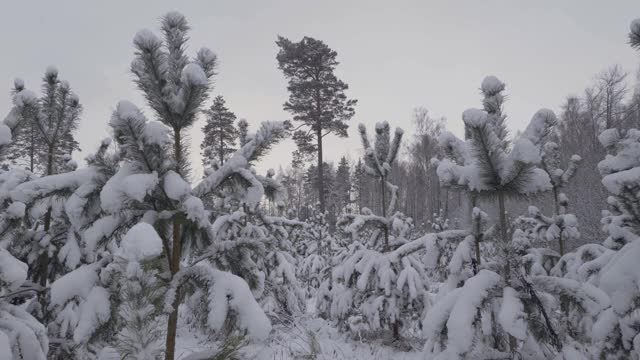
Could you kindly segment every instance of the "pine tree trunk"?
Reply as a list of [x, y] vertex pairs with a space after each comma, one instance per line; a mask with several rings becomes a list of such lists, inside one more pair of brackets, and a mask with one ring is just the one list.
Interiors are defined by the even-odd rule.
[[224, 160], [224, 138], [222, 135], [222, 129], [220, 129], [220, 137], [219, 156], [219, 164], [220, 166], [223, 164]]
[[[179, 287], [175, 294], [175, 298], [172, 304], [173, 309], [169, 316], [167, 325], [166, 346], [165, 360], [174, 360], [177, 330], [177, 324], [180, 299]], [[180, 269], [181, 250], [180, 217], [175, 217], [173, 221], [172, 244], [172, 249], [171, 254], [167, 254], [167, 258], [172, 260], [169, 261], [172, 279]], [[174, 152], [177, 168], [177, 172], [180, 173], [180, 168], [182, 161], [181, 135], [179, 129], [174, 129]]]
[[323, 215], [325, 211], [325, 196], [324, 192], [323, 159], [322, 134], [322, 129], [318, 120], [316, 132], [317, 142], [317, 154], [318, 166], [317, 164], [318, 172], [318, 190], [320, 206], [320, 211]]
[[444, 210], [444, 220], [449, 219], [449, 189], [447, 188], [445, 188]]
[[31, 126], [31, 137], [30, 150], [29, 148], [30, 154], [29, 153], [30, 162], [30, 170], [33, 174], [34, 170], [35, 162], [35, 131], [33, 123]]
[[395, 320], [393, 324], [393, 336], [395, 340], [400, 340], [400, 325], [401, 325], [399, 320]]
[[[554, 203], [555, 209], [555, 214], [556, 216], [560, 215], [560, 209], [558, 196], [559, 196], [557, 187], [555, 185], [553, 188]], [[564, 242], [562, 236], [562, 231], [560, 231], [558, 240], [559, 242], [559, 250], [561, 258], [564, 255], [565, 251]]]
[[[175, 350], [177, 330], [178, 311], [180, 303], [180, 290], [176, 291], [175, 298], [172, 304], [173, 309], [168, 318], [166, 342], [166, 349], [165, 360], [173, 360], [175, 355]], [[171, 268], [170, 269], [172, 277], [179, 271], [180, 267], [180, 225], [179, 220], [175, 219], [173, 225], [173, 239]]]
[[[480, 242], [478, 237], [476, 237], [474, 246], [475, 244], [476, 266], [478, 269], [481, 264], [481, 257], [480, 246]], [[477, 203], [477, 198], [475, 194], [471, 194], [470, 196], [472, 212], [471, 216], [472, 218], [472, 224], [474, 223], [473, 216], [473, 209], [476, 207]]]
[[[385, 178], [381, 176], [381, 180], [382, 212], [383, 218], [387, 219], [386, 208], [386, 189]], [[389, 239], [388, 228], [389, 227], [385, 226], [384, 231], [384, 251], [388, 251], [389, 249]]]
[[[504, 266], [505, 280], [507, 286], [511, 286], [510, 282], [511, 274], [511, 269], [509, 259], [509, 252], [508, 254], [510, 240], [508, 238], [506, 215], [505, 203], [504, 194], [501, 192], [498, 193], [498, 197], [500, 216], [499, 214], [500, 221], [500, 225], [501, 235], [503, 243], [504, 248], [505, 262]], [[517, 339], [511, 335], [508, 335], [509, 345], [510, 351], [513, 353], [517, 348]]]
[[503, 242], [505, 259], [506, 260], [504, 265], [505, 279], [508, 284], [510, 282], [511, 270], [510, 265], [508, 259], [508, 246], [510, 242], [508, 238], [507, 224], [506, 217], [506, 212], [505, 208], [504, 195], [501, 191], [498, 195], [500, 227], [502, 242]]
[[[40, 255], [39, 262], [40, 275], [39, 276], [39, 284], [44, 287], [46, 286], [48, 275], [49, 260], [48, 253], [48, 249], [44, 249], [44, 252]], [[53, 158], [54, 150], [53, 146], [48, 146], [47, 161], [46, 176], [53, 175]], [[44, 230], [45, 236], [50, 231], [52, 212], [51, 207], [49, 207], [45, 215], [44, 222]]]

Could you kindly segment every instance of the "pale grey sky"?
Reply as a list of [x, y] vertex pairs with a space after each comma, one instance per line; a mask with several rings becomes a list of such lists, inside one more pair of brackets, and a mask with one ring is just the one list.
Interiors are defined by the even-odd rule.
[[[277, 68], [275, 39], [278, 34], [296, 41], [305, 35], [321, 39], [338, 52], [339, 76], [351, 86], [348, 95], [359, 100], [347, 139], [328, 138], [327, 158], [334, 161], [345, 153], [354, 158], [360, 153], [356, 125], [361, 122], [371, 127], [375, 122], [386, 120], [412, 134], [411, 115], [413, 107], [424, 106], [435, 116], [447, 116], [448, 127], [458, 134], [462, 130], [461, 114], [467, 107], [480, 107], [479, 84], [485, 75], [494, 74], [507, 83], [509, 126], [514, 130], [523, 128], [536, 110], [544, 106], [556, 110], [567, 95], [580, 93], [592, 80], [596, 73], [613, 64], [619, 64], [633, 75], [640, 62], [640, 56], [626, 44], [629, 23], [640, 15], [640, 0], [602, 1], [301, 1], [9, 1], [3, 0], [0, 15], [0, 43], [4, 48], [0, 60], [0, 84], [5, 90], [0, 105], [7, 112], [10, 105], [9, 91], [15, 77], [22, 77], [30, 89], [39, 90], [41, 76], [48, 65], [55, 65], [78, 94], [85, 109], [78, 136], [84, 154], [94, 151], [100, 139], [107, 135], [107, 121], [118, 100], [128, 99], [143, 107], [144, 102], [131, 80], [132, 38], [143, 27], [158, 31], [160, 16], [173, 9], [184, 13], [192, 25], [190, 51], [206, 45], [219, 55], [220, 64], [214, 94], [222, 94], [238, 117], [247, 118], [254, 129], [262, 120], [282, 120], [291, 117], [281, 109], [287, 97], [285, 79]], [[294, 146], [287, 140], [262, 161], [260, 169], [288, 165]], [[202, 138], [199, 122], [192, 132], [194, 165], [199, 167], [198, 146]]]

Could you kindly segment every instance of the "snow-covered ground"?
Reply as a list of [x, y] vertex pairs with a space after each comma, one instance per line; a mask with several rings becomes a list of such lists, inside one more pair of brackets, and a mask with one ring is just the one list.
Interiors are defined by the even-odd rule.
[[[352, 340], [345, 334], [340, 332], [327, 321], [319, 318], [314, 313], [315, 299], [309, 299], [307, 305], [308, 313], [291, 321], [290, 323], [274, 325], [270, 337], [262, 343], [251, 344], [241, 349], [238, 353], [244, 359], [269, 360], [295, 360], [302, 359], [335, 360], [384, 360], [388, 359], [401, 360], [413, 360], [424, 359], [424, 355], [419, 350], [405, 351], [386, 345], [380, 341]], [[207, 342], [203, 335], [184, 327], [179, 330], [176, 354], [178, 360], [201, 360], [208, 359], [207, 355], [215, 353], [217, 349]]]

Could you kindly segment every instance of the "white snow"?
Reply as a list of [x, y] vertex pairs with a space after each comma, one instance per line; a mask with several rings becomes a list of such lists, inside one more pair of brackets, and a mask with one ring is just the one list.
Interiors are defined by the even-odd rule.
[[523, 137], [525, 137], [529, 140], [534, 144], [540, 146], [543, 138], [547, 133], [551, 127], [557, 123], [557, 119], [555, 114], [552, 110], [548, 109], [539, 109], [534, 115], [529, 124], [523, 133]]
[[461, 355], [466, 353], [471, 347], [474, 341], [474, 328], [472, 324], [477, 314], [477, 309], [481, 307], [482, 303], [489, 294], [490, 290], [497, 286], [501, 279], [499, 275], [488, 270], [483, 269], [475, 276], [466, 281], [459, 296], [456, 300], [455, 305], [451, 311], [451, 315], [447, 321], [448, 335], [449, 333], [448, 347], [457, 354]]
[[505, 84], [496, 77], [497, 76], [489, 75], [491, 76], [486, 76], [483, 80], [481, 86], [482, 91], [486, 93], [492, 94], [497, 93], [505, 89]]
[[508, 333], [520, 340], [525, 340], [527, 335], [526, 315], [524, 312], [524, 307], [518, 296], [517, 292], [512, 287], [505, 287], [503, 290], [503, 294], [502, 303], [498, 317], [499, 322], [503, 329]]
[[203, 86], [207, 84], [208, 80], [206, 75], [201, 66], [195, 63], [189, 63], [183, 68], [181, 77], [181, 81], [184, 83], [196, 86]]
[[16, 93], [15, 100], [16, 106], [21, 107], [23, 106], [34, 105], [37, 103], [38, 99], [36, 95], [32, 91], [24, 89], [17, 94]]
[[483, 110], [471, 108], [464, 111], [462, 116], [464, 122], [467, 126], [476, 127], [480, 127], [485, 125], [488, 119], [487, 113]]
[[[5, 284], [10, 291], [14, 290], [24, 283], [27, 277], [28, 266], [11, 255], [7, 250], [0, 248], [0, 283]], [[3, 290], [0, 290], [0, 294], [2, 294]]]
[[173, 278], [172, 285], [169, 291], [166, 304], [167, 310], [171, 310], [171, 303], [175, 295], [175, 287], [191, 277], [195, 277], [207, 282], [208, 297], [207, 302], [208, 309], [207, 324], [211, 329], [217, 331], [222, 329], [230, 309], [234, 311], [238, 319], [240, 328], [247, 330], [249, 337], [253, 339], [266, 339], [271, 330], [271, 323], [257, 303], [246, 282], [241, 278], [230, 273], [213, 269], [204, 265], [199, 264], [184, 270]]
[[80, 313], [78, 325], [74, 332], [73, 338], [76, 343], [86, 342], [97, 327], [109, 320], [111, 313], [109, 297], [109, 293], [105, 288], [98, 286], [92, 288], [87, 297], [86, 301], [82, 302], [80, 309]]
[[161, 42], [160, 38], [156, 35], [149, 29], [144, 29], [137, 32], [134, 38], [133, 42], [138, 46], [146, 48], [150, 48], [154, 46], [160, 46]]
[[170, 170], [166, 174], [164, 178], [164, 190], [167, 195], [170, 199], [176, 200], [180, 200], [191, 192], [191, 188], [190, 184], [185, 181], [181, 176], [174, 171]]
[[61, 277], [51, 284], [51, 306], [61, 306], [74, 297], [87, 298], [92, 289], [99, 279], [98, 275], [99, 263], [92, 263], [94, 264], [84, 265], [72, 271]]
[[161, 122], [157, 121], [148, 121], [145, 125], [144, 132], [144, 136], [146, 143], [153, 144], [163, 146], [167, 145], [170, 141], [169, 134], [170, 129], [165, 125]]
[[12, 218], [16, 219], [24, 217], [26, 208], [26, 206], [23, 202], [15, 201], [9, 205], [5, 211], [6, 211], [6, 215], [10, 218]]
[[65, 264], [68, 269], [75, 269], [80, 262], [81, 258], [81, 252], [74, 230], [68, 232], [67, 238], [65, 243], [60, 249], [58, 254], [58, 258], [61, 262]]
[[150, 193], [158, 184], [159, 180], [156, 172], [149, 174], [135, 174], [127, 176], [122, 182], [121, 189], [129, 198], [134, 199], [138, 201], [142, 201], [146, 195]]
[[611, 299], [613, 309], [619, 314], [624, 314], [628, 312], [640, 295], [640, 268], [638, 265], [638, 259], [640, 259], [640, 241], [634, 241], [627, 244], [614, 255], [607, 265], [603, 268], [599, 283], [600, 288], [606, 292]]
[[0, 146], [10, 144], [12, 140], [12, 137], [11, 130], [8, 126], [3, 123], [0, 123]]
[[158, 256], [163, 252], [161, 239], [153, 227], [147, 223], [142, 222], [133, 226], [125, 235], [121, 242], [122, 255], [132, 261], [141, 261]]
[[612, 129], [607, 129], [601, 132], [598, 138], [603, 147], [607, 148], [612, 146], [616, 144], [620, 139], [620, 135], [618, 129], [614, 128], [610, 128]]
[[527, 164], [536, 164], [540, 162], [541, 158], [540, 153], [540, 149], [532, 143], [529, 139], [524, 138], [520, 138], [515, 140], [510, 155], [513, 160]]

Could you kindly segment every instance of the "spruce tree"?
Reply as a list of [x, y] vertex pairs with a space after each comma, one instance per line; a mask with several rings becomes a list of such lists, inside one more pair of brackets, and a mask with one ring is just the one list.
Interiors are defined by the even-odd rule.
[[279, 48], [277, 59], [280, 68], [283, 72], [288, 81], [289, 100], [284, 104], [284, 109], [293, 114], [293, 120], [300, 122], [300, 127], [305, 129], [295, 131], [293, 137], [298, 147], [298, 151], [303, 155], [316, 155], [318, 176], [318, 197], [320, 204], [320, 212], [324, 213], [326, 209], [323, 150], [323, 138], [329, 134], [333, 134], [339, 137], [346, 137], [348, 125], [346, 122], [352, 118], [357, 100], [347, 98], [344, 91], [348, 89], [347, 84], [335, 76], [334, 71], [338, 64], [337, 57], [337, 52], [331, 49], [323, 42], [310, 37], [304, 37], [300, 42], [293, 42], [283, 37], [279, 36], [276, 42]]
[[369, 182], [369, 178], [366, 174], [362, 160], [363, 159], [359, 159], [354, 168], [353, 179], [353, 185], [355, 198], [355, 202], [357, 209], [357, 213], [361, 213], [363, 209], [369, 206], [370, 202], [370, 194], [369, 190], [370, 186]]
[[336, 172], [335, 184], [334, 191], [336, 207], [336, 211], [339, 213], [345, 210], [345, 208], [351, 204], [351, 172], [350, 165], [346, 158], [342, 157], [339, 162]]
[[226, 107], [224, 98], [218, 95], [214, 100], [212, 106], [204, 112], [206, 116], [206, 122], [202, 130], [204, 138], [201, 144], [203, 167], [209, 167], [213, 161], [217, 162], [220, 166], [235, 150], [235, 145], [238, 138], [238, 129], [233, 125], [236, 118], [235, 114]]

